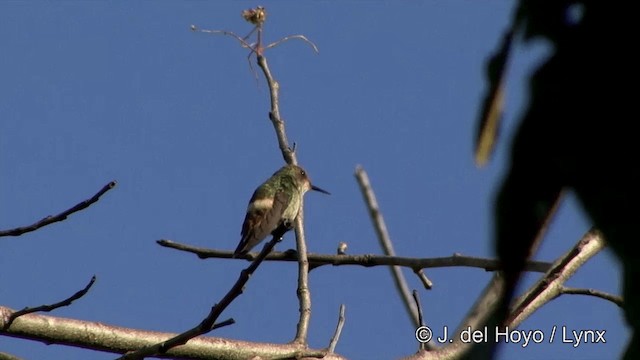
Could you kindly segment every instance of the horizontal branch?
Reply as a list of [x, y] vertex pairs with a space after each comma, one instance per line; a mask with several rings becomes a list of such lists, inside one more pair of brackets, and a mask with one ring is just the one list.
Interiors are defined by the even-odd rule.
[[[308, 253], [308, 259], [311, 269], [326, 265], [340, 266], [345, 265], [355, 265], [367, 267], [380, 266], [401, 266], [413, 269], [453, 267], [467, 267], [480, 268], [490, 272], [498, 269], [498, 261], [493, 259], [465, 256], [456, 253], [452, 256], [433, 258], [415, 258], [367, 254], [359, 255], [337, 255]], [[232, 259], [233, 251], [202, 248], [183, 244], [168, 240], [158, 240], [157, 243], [161, 246], [195, 254], [201, 259], [214, 258]], [[284, 261], [297, 262], [297, 257], [295, 251], [287, 251], [283, 252], [271, 252], [264, 261]], [[551, 266], [551, 262], [529, 261], [526, 266], [526, 271], [545, 273]], [[257, 254], [249, 253], [244, 257], [251, 260]]]
[[31, 225], [7, 230], [0, 230], [0, 237], [7, 236], [19, 236], [25, 233], [31, 232], [48, 225], [65, 220], [69, 215], [82, 210], [90, 206], [99, 200], [101, 196], [116, 186], [116, 181], [112, 181], [107, 184], [92, 197], [79, 203], [72, 207], [54, 216], [48, 216]]
[[[95, 350], [121, 354], [158, 343], [177, 335], [173, 333], [165, 333], [113, 326], [101, 323], [34, 314], [27, 314], [16, 319], [8, 330], [0, 330], [0, 334], [13, 337], [39, 341], [48, 344], [67, 345]], [[307, 349], [299, 345], [250, 342], [211, 337], [197, 337], [183, 345], [169, 350], [166, 354], [153, 355], [158, 358], [201, 359], [225, 359], [252, 358], [271, 359], [317, 357], [326, 355], [323, 359], [338, 360], [344, 358], [336, 354], [326, 354], [326, 349]], [[15, 310], [0, 305], [0, 328], [4, 327], [5, 321]]]

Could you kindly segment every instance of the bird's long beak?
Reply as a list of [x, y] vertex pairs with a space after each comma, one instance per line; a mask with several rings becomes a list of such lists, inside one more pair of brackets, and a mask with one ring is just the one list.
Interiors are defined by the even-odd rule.
[[328, 195], [332, 195], [329, 192], [316, 186], [312, 185], [311, 186], [311, 190], [317, 191]]

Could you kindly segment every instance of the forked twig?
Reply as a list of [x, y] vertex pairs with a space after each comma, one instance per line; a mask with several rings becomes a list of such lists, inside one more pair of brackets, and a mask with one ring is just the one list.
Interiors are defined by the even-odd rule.
[[[191, 30], [206, 33], [227, 35], [235, 38], [240, 43], [243, 48], [247, 48], [251, 50], [247, 57], [252, 72], [257, 81], [257, 76], [250, 59], [254, 53], [258, 58], [264, 54], [264, 50], [278, 46], [280, 44], [293, 39], [299, 39], [310, 45], [315, 52], [319, 53], [318, 47], [305, 36], [299, 34], [286, 36], [266, 46], [262, 46], [263, 32], [263, 26], [266, 20], [267, 15], [266, 8], [259, 6], [253, 9], [242, 10], [242, 17], [247, 21], [256, 26], [243, 38], [233, 32], [224, 30], [213, 30], [201, 29], [194, 25], [191, 25]], [[256, 42], [249, 44], [246, 40], [256, 32]]]
[[[287, 140], [283, 122], [279, 115], [278, 94], [278, 84], [272, 76], [263, 53], [265, 49], [262, 45], [262, 32], [267, 13], [264, 7], [259, 6], [255, 8], [244, 10], [241, 17], [256, 26], [244, 39], [232, 32], [220, 30], [198, 30], [201, 32], [231, 36], [238, 40], [242, 46], [250, 49], [249, 58], [255, 54], [259, 66], [265, 75], [270, 91], [271, 107], [269, 115], [275, 130], [279, 146], [286, 163], [297, 165], [297, 160], [294, 153], [289, 146]], [[296, 335], [293, 343], [306, 345], [307, 336], [311, 310], [311, 302], [308, 284], [308, 273], [309, 269], [306, 251], [306, 243], [304, 238], [303, 217], [303, 208], [302, 203], [295, 221], [295, 228], [298, 259], [299, 266], [298, 273], [298, 287], [297, 292], [300, 305], [300, 319], [298, 323]], [[293, 35], [268, 45], [267, 48], [275, 47], [280, 43], [292, 39], [297, 38], [307, 42], [317, 51], [317, 47], [302, 35]], [[249, 44], [245, 39], [255, 32], [257, 40], [254, 44]], [[192, 25], [193, 30], [199, 29]]]
[[255, 48], [254, 50], [254, 45], [247, 43], [246, 40], [235, 33], [230, 31], [222, 30], [215, 30], [201, 29], [195, 26], [196, 25], [191, 25], [191, 30], [193, 31], [205, 33], [215, 34], [219, 34], [233, 37], [234, 38], [241, 44], [243, 48], [247, 48], [250, 49], [252, 53], [257, 53]]
[[299, 39], [302, 40], [312, 47], [316, 54], [318, 54], [319, 50], [317, 46], [311, 41], [306, 37], [303, 35], [290, 35], [282, 38], [266, 46], [265, 49], [267, 49], [278, 46], [280, 44], [289, 40], [295, 39]]
[[16, 319], [21, 316], [32, 313], [39, 312], [49, 312], [53, 310], [61, 307], [68, 306], [74, 301], [84, 296], [94, 284], [97, 276], [93, 275], [89, 283], [81, 290], [77, 292], [71, 296], [59, 302], [53, 304], [47, 305], [43, 305], [31, 308], [26, 306], [23, 310], [16, 311], [11, 314], [2, 328], [4, 330], [8, 329], [14, 321]]

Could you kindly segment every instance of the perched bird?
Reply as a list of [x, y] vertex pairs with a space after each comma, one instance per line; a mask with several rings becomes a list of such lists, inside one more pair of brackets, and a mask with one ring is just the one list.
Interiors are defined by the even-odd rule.
[[276, 172], [267, 180], [257, 188], [249, 202], [241, 233], [241, 240], [232, 257], [243, 256], [270, 234], [281, 236], [293, 227], [293, 223], [298, 214], [303, 196], [309, 190], [313, 190], [327, 194], [331, 193], [312, 185], [304, 169], [295, 165], [286, 165]]

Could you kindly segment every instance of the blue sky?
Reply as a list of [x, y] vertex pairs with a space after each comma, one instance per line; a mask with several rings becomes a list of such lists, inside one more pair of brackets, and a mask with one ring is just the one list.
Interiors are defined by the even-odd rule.
[[[98, 280], [89, 294], [69, 307], [56, 310], [53, 315], [159, 331], [180, 332], [196, 324], [225, 293], [247, 262], [217, 259], [203, 260], [155, 245], [162, 238], [205, 247], [235, 250], [248, 199], [255, 188], [283, 164], [267, 114], [269, 97], [264, 80], [255, 81], [246, 59], [248, 53], [231, 38], [190, 32], [189, 26], [229, 30], [245, 35], [252, 27], [240, 17], [241, 10], [263, 4], [269, 13], [264, 33], [268, 42], [290, 34], [304, 34], [320, 47], [317, 55], [303, 42], [291, 41], [266, 52], [271, 68], [281, 86], [281, 109], [290, 141], [298, 143], [298, 158], [316, 184], [332, 192], [330, 197], [311, 192], [306, 198], [305, 221], [309, 252], [334, 253], [339, 241], [348, 242], [350, 254], [381, 253], [353, 173], [359, 163], [367, 170], [399, 256], [434, 257], [455, 254], [492, 257], [492, 198], [505, 168], [511, 136], [525, 103], [527, 75], [549, 50], [541, 43], [517, 46], [509, 72], [505, 121], [493, 160], [482, 170], [473, 165], [473, 141], [477, 112], [485, 88], [483, 67], [509, 20], [513, 2], [429, 1], [316, 1], [124, 2], [0, 2], [0, 115], [0, 228], [22, 226], [65, 209], [90, 196], [112, 179], [119, 185], [94, 206], [59, 223], [21, 237], [0, 239], [0, 304], [16, 309], [61, 300], [84, 286], [94, 273]], [[324, 267], [311, 272], [312, 315], [309, 337], [311, 347], [326, 347], [335, 327], [339, 305], [346, 304], [346, 323], [337, 351], [353, 359], [388, 359], [411, 354], [417, 349], [413, 330], [386, 268]], [[548, 332], [554, 325], [577, 329], [606, 330], [606, 344], [569, 345], [561, 343], [505, 346], [502, 359], [565, 358], [616, 359], [629, 336], [620, 311], [611, 303], [584, 296], [564, 296], [549, 303], [521, 325], [521, 329]], [[238, 322], [211, 335], [264, 342], [289, 342], [294, 336], [297, 319], [296, 268], [293, 263], [265, 263], [224, 315]], [[428, 325], [456, 327], [491, 276], [478, 268], [427, 269], [435, 289], [426, 292], [409, 270], [405, 272], [411, 287], [419, 289]], [[536, 258], [551, 262], [570, 248], [590, 226], [571, 195], [559, 211]], [[619, 267], [608, 250], [589, 261], [566, 285], [620, 293]], [[115, 355], [0, 337], [0, 350], [25, 358], [112, 359]], [[277, 248], [282, 250], [295, 247], [292, 233]]]

